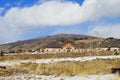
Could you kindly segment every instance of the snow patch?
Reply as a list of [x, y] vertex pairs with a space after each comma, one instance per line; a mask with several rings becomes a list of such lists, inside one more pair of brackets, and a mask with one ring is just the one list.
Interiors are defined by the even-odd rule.
[[0, 66], [6, 66], [7, 65], [12, 66], [16, 64], [20, 65], [18, 64], [23, 63], [30, 63], [28, 62], [35, 63], [53, 63], [67, 61], [81, 61], [81, 62], [85, 61], [89, 61], [97, 59], [107, 59], [120, 58], [120, 56], [91, 56], [87, 57], [83, 57], [71, 58], [62, 58], [48, 59], [42, 59], [28, 60], [18, 60], [8, 61], [4, 61], [0, 62]]
[[0, 77], [0, 80], [119, 80], [119, 78], [118, 78], [114, 75], [113, 74], [99, 75], [93, 75], [84, 77], [76, 76], [69, 77], [67, 76], [56, 76], [48, 75], [50, 76], [41, 75], [27, 74], [19, 74], [21, 75], [14, 76], [4, 77]]

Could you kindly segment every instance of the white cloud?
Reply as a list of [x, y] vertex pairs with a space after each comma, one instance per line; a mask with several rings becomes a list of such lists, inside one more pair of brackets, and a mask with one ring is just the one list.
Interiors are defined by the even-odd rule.
[[[51, 1], [47, 0], [45, 3], [44, 0], [43, 1], [43, 3], [32, 5], [34, 6], [21, 8], [15, 7], [11, 8], [5, 15], [6, 16], [1, 17], [0, 20], [1, 21], [0, 23], [1, 27], [0, 32], [2, 31], [2, 34], [1, 32], [0, 37], [3, 36], [2, 38], [9, 39], [9, 37], [5, 35], [8, 35], [14, 38], [16, 36], [17, 37], [25, 32], [22, 31], [27, 28], [31, 28], [47, 26], [66, 25], [72, 25], [81, 23], [87, 21], [91, 20], [95, 20], [103, 16], [109, 17], [112, 18], [119, 16], [120, 16], [120, 8], [119, 10], [120, 4], [120, 0], [85, 0], [82, 6], [81, 7], [78, 3], [66, 2], [62, 2], [59, 0], [53, 0]], [[15, 35], [14, 37], [13, 35], [14, 33]], [[4, 31], [1, 30], [4, 29]], [[16, 33], [17, 31], [17, 35]], [[9, 29], [11, 30], [8, 30]]]
[[21, 34], [19, 30], [15, 28], [10, 27], [8, 26], [12, 26], [7, 23], [3, 21], [5, 20], [1, 20], [1, 16], [0, 18], [0, 43], [9, 42], [14, 41], [20, 39], [19, 37]]
[[106, 37], [104, 38], [109, 37], [111, 37], [120, 38], [120, 24], [115, 24], [117, 25], [112, 25], [98, 26], [94, 27], [90, 30], [89, 34], [100, 37]]
[[90, 20], [94, 20], [100, 17], [104, 16], [111, 17], [120, 16], [120, 9], [118, 9], [120, 6], [120, 0], [112, 1], [114, 0], [86, 0], [82, 6], [78, 5], [80, 4], [69, 2], [51, 1], [45, 2], [41, 4], [35, 5], [31, 7], [26, 7], [21, 9], [16, 7], [17, 8], [12, 8], [12, 9], [8, 11], [4, 18], [6, 19], [6, 21], [17, 26], [25, 27], [26, 26], [41, 26], [58, 25], [70, 25], [79, 23]]
[[0, 15], [4, 9], [4, 8], [1, 7], [0, 10]]
[[54, 1], [49, 1], [51, 2], [46, 2], [42, 4], [31, 6], [33, 7], [25, 7], [27, 8], [20, 9], [16, 7], [17, 8], [13, 8], [9, 11], [8, 12], [5, 16], [5, 19], [10, 23], [14, 23], [12, 24], [19, 25], [21, 27], [27, 26], [25, 27], [32, 26], [42, 26], [57, 25], [67, 25], [74, 24], [79, 22], [79, 11], [80, 6], [77, 4], [69, 3], [71, 2], [62, 3]]
[[89, 20], [98, 18], [104, 16], [112, 18], [118, 16], [120, 16], [120, 8], [119, 10], [120, 4], [120, 0], [86, 0], [83, 5], [83, 9], [82, 7], [84, 15], [84, 17], [88, 20], [89, 18]]

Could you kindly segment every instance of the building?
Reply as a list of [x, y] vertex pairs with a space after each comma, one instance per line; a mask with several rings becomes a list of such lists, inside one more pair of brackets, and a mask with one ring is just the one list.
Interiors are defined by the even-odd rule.
[[[58, 52], [56, 53], [67, 52], [73, 52], [77, 51], [77, 47], [74, 46], [70, 40], [68, 40], [64, 43], [66, 44], [61, 44], [53, 43], [46, 46], [44, 47], [46, 48], [40, 48], [40, 52], [46, 52], [53, 53], [56, 52], [54, 53]], [[52, 48], [51, 46], [52, 44]]]
[[70, 43], [66, 43], [62, 48], [65, 52], [76, 52], [74, 51], [78, 49]]
[[96, 48], [88, 48], [80, 47], [79, 44], [76, 44], [74, 43], [70, 40], [66, 40], [65, 42], [61, 44], [62, 43], [54, 42], [50, 44], [49, 44], [43, 48], [40, 48], [40, 52], [49, 53], [56, 53], [69, 52], [86, 52], [84, 53], [88, 52], [101, 51], [120, 51], [120, 48], [118, 47], [110, 47]]

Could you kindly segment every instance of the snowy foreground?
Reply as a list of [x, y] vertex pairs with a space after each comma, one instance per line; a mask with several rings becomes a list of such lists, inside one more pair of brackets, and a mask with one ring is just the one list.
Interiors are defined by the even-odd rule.
[[[51, 75], [47, 76], [43, 75], [27, 74], [16, 74], [18, 75], [10, 76], [5, 76], [7, 77], [3, 76], [5, 77], [0, 76], [0, 80], [120, 80], [120, 77], [118, 77], [114, 74], [98, 75], [92, 75], [83, 77], [81, 76], [74, 76], [70, 77], [66, 76], [53, 76]], [[28, 62], [37, 63], [48, 63], [46, 64], [53, 63], [67, 61], [88, 61], [98, 59], [107, 59], [120, 58], [120, 56], [88, 56], [90, 57], [85, 57], [69, 58], [62, 58], [48, 59], [44, 59], [28, 60], [20, 60], [8, 61], [4, 61], [0, 62], [0, 66], [7, 66], [5, 65], [13, 66], [17, 64], [20, 65], [18, 64], [25, 63], [30, 63]]]
[[120, 78], [115, 76], [114, 74], [102, 75], [93, 75], [84, 77], [76, 76], [71, 77], [63, 76], [51, 76], [37, 75], [31, 75], [25, 74], [21, 74], [17, 76], [1, 77], [0, 76], [0, 80], [120, 80]]
[[30, 63], [28, 62], [35, 63], [53, 63], [67, 61], [82, 61], [80, 62], [84, 61], [88, 61], [98, 59], [107, 59], [120, 58], [120, 56], [91, 56], [87, 57], [83, 57], [71, 58], [62, 58], [48, 59], [41, 59], [27, 60], [16, 60], [8, 61], [4, 61], [0, 62], [0, 66], [7, 66], [5, 65], [14, 66], [16, 64], [20, 65], [18, 64], [23, 63]]

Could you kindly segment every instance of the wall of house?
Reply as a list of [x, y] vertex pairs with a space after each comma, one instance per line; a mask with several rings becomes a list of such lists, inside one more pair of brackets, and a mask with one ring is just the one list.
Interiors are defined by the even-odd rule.
[[[63, 48], [48, 48], [40, 49], [40, 53], [56, 53], [69, 52], [82, 52], [80, 53], [84, 52], [88, 52], [101, 51], [107, 51], [109, 49], [107, 48], [97, 48], [91, 49], [87, 48], [89, 49], [84, 49], [72, 48], [68, 51], [69, 50], [65, 47]], [[111, 46], [110, 51], [115, 51], [116, 50], [120, 52], [120, 48], [116, 47], [114, 47], [112, 48]]]

